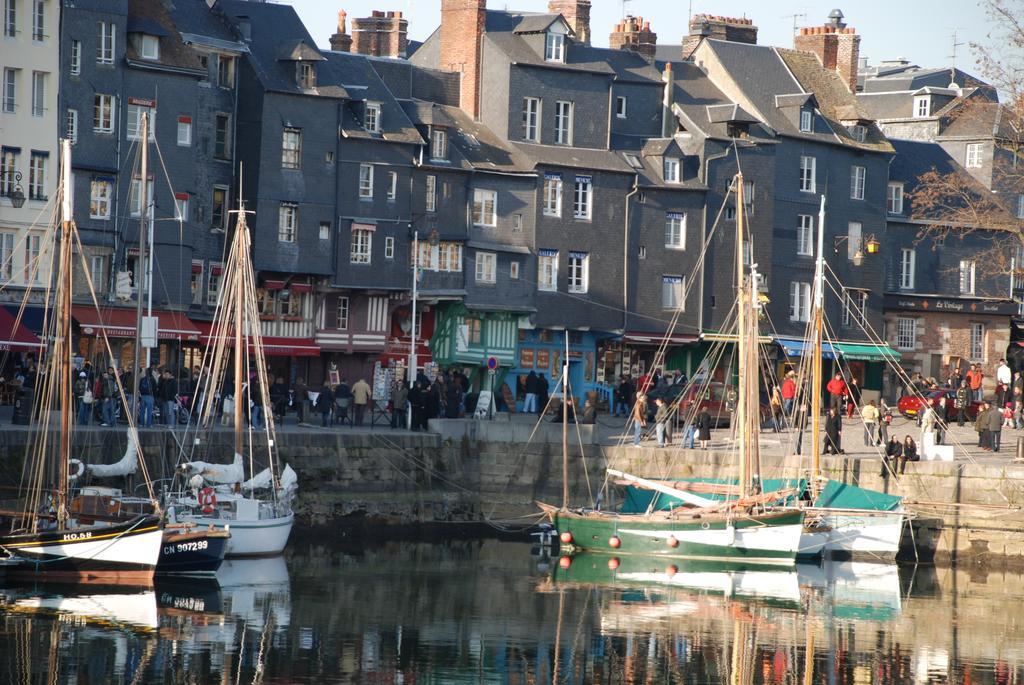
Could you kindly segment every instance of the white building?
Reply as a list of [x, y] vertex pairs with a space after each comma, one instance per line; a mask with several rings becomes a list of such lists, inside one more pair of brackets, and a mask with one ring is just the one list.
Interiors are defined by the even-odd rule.
[[59, 174], [59, 137], [64, 129], [58, 113], [60, 0], [0, 0], [3, 13], [0, 17], [0, 172], [0, 289], [0, 299], [21, 298], [7, 286], [23, 286], [31, 279], [44, 284], [48, 278], [47, 255], [52, 246], [46, 244], [43, 235], [57, 208], [55, 191]]

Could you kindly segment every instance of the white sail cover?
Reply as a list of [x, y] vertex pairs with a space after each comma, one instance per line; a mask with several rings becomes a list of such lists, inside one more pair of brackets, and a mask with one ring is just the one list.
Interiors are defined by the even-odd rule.
[[[272, 478], [270, 468], [263, 470], [251, 479], [242, 484], [243, 491], [247, 491], [269, 488], [271, 484]], [[290, 465], [286, 465], [280, 477], [281, 486], [280, 490], [286, 492], [297, 489], [297, 475]]]
[[213, 483], [241, 483], [244, 479], [244, 468], [242, 455], [236, 452], [232, 464], [217, 464], [200, 461], [186, 462], [181, 465], [181, 470], [187, 475], [200, 475], [207, 481]]
[[101, 464], [89, 464], [85, 467], [90, 475], [97, 477], [106, 477], [127, 476], [135, 473], [138, 467], [138, 450], [136, 440], [129, 434], [126, 450], [124, 454], [120, 460], [112, 464], [107, 465]]

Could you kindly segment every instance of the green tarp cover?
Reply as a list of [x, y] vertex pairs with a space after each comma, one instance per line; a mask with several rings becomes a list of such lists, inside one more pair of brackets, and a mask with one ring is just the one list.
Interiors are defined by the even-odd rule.
[[[669, 510], [674, 508], [692, 506], [679, 499], [659, 492], [644, 489], [631, 485], [625, 487], [627, 497], [618, 511], [623, 514], [641, 514], [646, 512], [652, 501], [657, 499], [652, 511]], [[796, 488], [800, 491], [804, 490], [806, 484], [804, 480], [791, 479], [765, 479], [762, 486], [766, 492], [784, 489]], [[670, 479], [675, 482], [723, 484], [734, 485], [738, 482], [735, 479], [691, 478], [684, 479]], [[711, 500], [720, 501], [727, 499], [726, 495], [721, 495], [702, 493], [692, 493]]]
[[871, 361], [883, 361], [887, 360], [898, 361], [903, 357], [900, 352], [886, 345], [847, 343], [833, 343], [833, 347], [838, 349], [844, 359], [852, 360]]
[[892, 511], [899, 507], [902, 497], [888, 494], [852, 485], [829, 480], [824, 488], [814, 503], [814, 506], [847, 509], [861, 509], [879, 511]]

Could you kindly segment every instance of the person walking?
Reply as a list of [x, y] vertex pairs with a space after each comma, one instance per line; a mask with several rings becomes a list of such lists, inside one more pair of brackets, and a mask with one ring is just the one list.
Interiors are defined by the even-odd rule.
[[357, 426], [362, 426], [366, 409], [371, 397], [371, 390], [369, 385], [364, 379], [360, 378], [352, 387], [352, 393], [353, 403], [355, 410], [355, 422]]
[[975, 420], [975, 429], [979, 436], [978, 446], [984, 451], [990, 451], [989, 428], [989, 422], [987, 414], [988, 408], [988, 403], [983, 402], [979, 410]]
[[971, 400], [971, 394], [966, 380], [962, 380], [960, 385], [956, 390], [954, 398], [954, 406], [957, 411], [957, 422], [959, 427], [963, 427], [967, 416], [967, 409]]
[[90, 421], [94, 398], [92, 390], [89, 382], [88, 375], [84, 370], [79, 373], [74, 386], [74, 390], [78, 407], [78, 425], [88, 425]]
[[[662, 397], [658, 397], [655, 401], [656, 405], [655, 424], [658, 446], [663, 448], [666, 444], [666, 433], [668, 429], [668, 422], [670, 418], [670, 409]], [[671, 441], [671, 436], [669, 435], [668, 440]]]
[[825, 423], [825, 442], [822, 454], [843, 454], [844, 452], [841, 446], [842, 428], [842, 419], [838, 406], [832, 406], [829, 410]]
[[877, 443], [877, 428], [880, 416], [879, 411], [874, 400], [872, 400], [861, 409], [861, 417], [864, 424], [864, 445], [871, 447]]
[[333, 421], [335, 425], [343, 425], [347, 421], [350, 426], [354, 425], [349, 410], [352, 403], [352, 391], [346, 380], [342, 377], [337, 385], [332, 388], [334, 399], [334, 416]]
[[903, 452], [903, 445], [894, 435], [886, 442], [882, 463], [882, 467], [880, 475], [883, 479], [888, 475], [897, 473]]
[[697, 436], [701, 449], [707, 450], [711, 438], [712, 418], [706, 406], [702, 407], [696, 418]]
[[840, 410], [847, 395], [847, 386], [842, 377], [842, 373], [837, 373], [833, 379], [826, 385], [826, 389], [830, 397], [830, 407]]
[[330, 385], [329, 380], [325, 379], [319, 393], [316, 402], [316, 406], [321, 415], [322, 427], [327, 428], [331, 422], [331, 415], [334, 403], [334, 393]]
[[247, 387], [248, 393], [248, 401], [250, 409], [250, 425], [254, 428], [262, 428], [264, 419], [263, 414], [264, 409], [262, 392], [257, 373], [251, 372]]
[[392, 396], [391, 429], [405, 428], [408, 414], [407, 408], [409, 392], [408, 383], [405, 381], [397, 381], [395, 385]]
[[637, 399], [633, 407], [632, 419], [634, 424], [634, 446], [639, 446], [641, 443], [643, 429], [647, 427], [647, 401], [645, 393], [639, 392], [637, 395]]
[[525, 396], [523, 408], [523, 413], [537, 413], [537, 375], [532, 369], [527, 376], [524, 384]]
[[770, 398], [770, 410], [772, 423], [774, 432], [778, 434], [781, 430], [784, 419], [784, 402], [780, 387], [776, 385], [773, 387]]
[[408, 399], [409, 399], [412, 416], [412, 431], [427, 430], [428, 425], [426, 415], [426, 401], [425, 392], [421, 381], [417, 380], [410, 391]]
[[861, 390], [857, 378], [853, 377], [850, 382], [847, 389], [847, 417], [852, 418], [856, 409], [861, 406]]
[[308, 394], [308, 387], [303, 378], [298, 378], [292, 388], [292, 400], [295, 411], [297, 415], [297, 421], [298, 425], [305, 425], [306, 421]]
[[786, 373], [781, 386], [781, 395], [783, 402], [783, 411], [786, 416], [792, 416], [793, 409], [797, 388], [795, 380], [795, 372], [791, 370]]
[[160, 388], [160, 399], [164, 413], [165, 424], [172, 427], [177, 426], [177, 405], [178, 383], [171, 372], [168, 370], [163, 371], [163, 382]]
[[795, 430], [794, 445], [796, 455], [801, 455], [802, 451], [802, 439], [807, 427], [809, 408], [805, 400], [797, 409], [793, 418], [793, 422]]
[[993, 453], [998, 453], [1000, 448], [1003, 419], [1002, 411], [998, 406], [993, 404], [989, 407], [988, 412], [989, 447]]
[[878, 445], [885, 445], [889, 439], [888, 430], [893, 418], [891, 410], [883, 399], [879, 407], [880, 419], [878, 425]]
[[288, 395], [288, 389], [282, 376], [277, 376], [270, 388], [270, 400], [274, 418], [279, 426], [284, 426], [285, 414], [287, 409]]
[[151, 375], [146, 369], [140, 367], [139, 380], [139, 389], [140, 405], [138, 421], [141, 427], [151, 427], [153, 424], [154, 404], [155, 400], [154, 396], [154, 392], [156, 388]]
[[114, 397], [116, 394], [116, 383], [113, 377], [113, 370], [111, 367], [107, 372], [103, 373], [100, 380], [101, 414], [102, 419], [101, 426], [107, 427], [115, 425], [114, 408]]
[[537, 379], [537, 399], [538, 405], [537, 414], [543, 414], [547, 407], [549, 400], [549, 383], [543, 372], [538, 374]]

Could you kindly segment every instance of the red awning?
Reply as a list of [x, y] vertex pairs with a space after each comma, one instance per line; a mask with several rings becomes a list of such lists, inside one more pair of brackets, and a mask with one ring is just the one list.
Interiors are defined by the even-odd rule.
[[0, 351], [29, 351], [38, 352], [42, 345], [40, 339], [24, 325], [24, 322], [18, 322], [16, 316], [12, 314], [4, 307], [0, 307]]
[[[136, 336], [136, 310], [127, 308], [102, 308], [98, 311], [91, 305], [74, 305], [72, 309], [72, 315], [79, 324], [83, 335], [98, 336], [104, 331], [108, 337], [119, 338], [130, 338]], [[158, 317], [158, 339], [169, 340], [186, 340], [195, 341], [199, 340], [200, 332], [187, 317], [184, 313], [167, 311], [154, 311], [153, 315]]]
[[308, 293], [312, 292], [313, 288], [311, 284], [307, 283], [292, 283], [290, 286], [291, 292], [296, 293]]
[[[269, 336], [262, 337], [264, 351], [267, 356], [317, 356], [321, 355], [321, 349], [312, 338], [289, 338]], [[209, 344], [216, 335], [212, 333], [212, 322], [194, 321], [194, 325], [200, 330], [202, 342]], [[232, 337], [227, 337], [227, 343], [229, 347], [233, 347], [234, 342]], [[250, 352], [253, 347], [250, 343]]]
[[679, 334], [666, 335], [657, 333], [631, 332], [625, 332], [622, 337], [623, 342], [627, 343], [643, 345], [660, 345], [667, 340], [668, 344], [676, 345], [693, 343], [699, 339], [697, 335]]
[[268, 279], [264, 281], [264, 288], [267, 290], [283, 290], [285, 285], [283, 280], [276, 280]]

